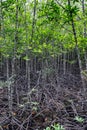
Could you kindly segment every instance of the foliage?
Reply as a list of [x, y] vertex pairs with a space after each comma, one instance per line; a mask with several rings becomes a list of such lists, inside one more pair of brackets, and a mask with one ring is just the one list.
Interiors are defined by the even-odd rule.
[[80, 123], [84, 122], [84, 119], [81, 117], [77, 116], [76, 115], [75, 120]]
[[50, 127], [48, 127], [44, 130], [51, 130]]
[[[16, 32], [17, 34], [17, 40], [18, 44], [16, 46], [16, 56], [18, 57], [25, 53], [27, 47], [30, 53], [31, 50], [33, 56], [37, 55], [42, 55], [42, 57], [46, 57], [48, 51], [48, 54], [53, 56], [55, 52], [55, 56], [56, 56], [62, 52], [62, 46], [66, 49], [71, 50], [75, 48], [74, 39], [73, 40], [72, 30], [70, 26], [70, 20], [71, 22], [70, 13], [71, 12], [75, 21], [76, 26], [78, 34], [78, 45], [81, 53], [82, 55], [82, 51], [85, 51], [87, 47], [86, 40], [87, 42], [87, 39], [82, 37], [81, 33], [82, 29], [80, 31], [79, 28], [82, 24], [82, 22], [83, 16], [80, 10], [81, 10], [79, 4], [81, 3], [77, 0], [75, 0], [71, 1], [71, 5], [69, 6], [66, 1], [64, 1], [65, 5], [64, 6], [64, 10], [60, 5], [59, 6], [55, 0], [42, 1], [42, 2], [37, 1], [36, 4], [36, 13], [34, 33], [32, 42], [30, 42], [32, 30], [32, 20], [33, 18], [32, 13], [31, 13], [34, 7], [34, 2], [26, 3], [26, 1], [25, 0], [23, 1], [19, 0], [17, 4], [15, 0], [13, 1], [7, 0], [9, 1], [2, 2], [1, 7], [2, 5], [2, 15], [1, 13], [2, 21], [2, 31], [4, 34], [0, 36], [0, 46], [1, 46], [0, 50], [3, 56], [6, 57], [12, 57], [13, 55], [13, 50], [15, 45], [15, 41], [14, 37]], [[18, 7], [18, 19], [16, 16], [16, 7]], [[80, 18], [78, 21], [78, 14]], [[16, 25], [17, 23], [18, 27], [16, 29]], [[26, 36], [27, 34], [27, 38], [26, 40]], [[26, 11], [25, 9], [26, 6]], [[71, 31], [70, 33], [68, 32]], [[27, 26], [27, 30], [26, 28]]]
[[59, 124], [55, 124], [51, 126], [55, 129], [53, 130], [64, 130], [63, 126]]
[[54, 130], [52, 129], [57, 130], [65, 130], [62, 125], [58, 124], [55, 124], [50, 127], [48, 127], [44, 130]]

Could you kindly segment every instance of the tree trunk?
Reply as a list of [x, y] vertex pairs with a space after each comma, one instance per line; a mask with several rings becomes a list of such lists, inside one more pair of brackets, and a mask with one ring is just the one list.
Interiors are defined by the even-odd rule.
[[9, 61], [7, 57], [6, 61], [7, 71], [7, 77], [8, 89], [8, 100], [9, 106], [8, 104], [9, 108], [9, 113], [11, 116], [12, 112], [12, 106], [13, 102], [12, 97], [13, 99], [12, 95], [12, 91], [10, 90], [12, 90], [11, 81], [8, 79], [10, 79], [9, 74]]
[[[72, 11], [70, 9], [69, 12], [69, 16], [71, 19], [71, 23], [74, 37], [76, 47], [75, 47], [77, 55], [79, 66], [81, 79], [82, 81], [82, 85], [85, 93], [86, 89], [83, 75], [82, 74], [82, 66], [81, 62], [80, 53], [78, 46], [77, 36], [74, 22], [73, 17]], [[70, 0], [68, 0], [68, 6], [71, 7]]]
[[63, 73], [65, 76], [66, 70], [66, 55], [64, 51], [63, 56]]
[[[86, 38], [87, 37], [86, 30], [86, 22], [84, 20], [84, 24], [83, 22], [84, 26], [83, 35], [84, 33], [83, 37]], [[83, 15], [85, 18], [85, 5], [84, 0], [82, 0], [82, 7]], [[86, 71], [87, 69], [87, 53], [86, 51], [84, 55], [85, 61]]]

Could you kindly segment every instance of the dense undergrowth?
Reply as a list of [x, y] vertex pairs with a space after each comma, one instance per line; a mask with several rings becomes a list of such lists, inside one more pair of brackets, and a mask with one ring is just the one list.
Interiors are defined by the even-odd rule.
[[[29, 94], [29, 100], [27, 100], [27, 84], [26, 79], [24, 74], [22, 75], [17, 76], [12, 84], [15, 87], [13, 88], [17, 87], [18, 91], [18, 93], [17, 94], [14, 90], [13, 95], [13, 100], [12, 109], [11, 113], [9, 110], [8, 93], [6, 83], [1, 81], [0, 83], [2, 83], [4, 87], [0, 89], [0, 126], [2, 130], [16, 130], [14, 129], [21, 130], [64, 130], [62, 129], [69, 130], [81, 130], [85, 128], [87, 121], [87, 105], [86, 101], [87, 95], [84, 95], [84, 93], [83, 89], [81, 85], [81, 81], [79, 75], [75, 76], [71, 74], [68, 73], [64, 75], [63, 74], [58, 77], [57, 76], [59, 83], [57, 84], [56, 80], [56, 76], [52, 76], [52, 80], [50, 75], [47, 82], [44, 87], [41, 81], [42, 81], [42, 75], [40, 75], [39, 80], [38, 82], [38, 74], [33, 74], [32, 72], [31, 89], [31, 90]], [[19, 99], [19, 103], [18, 103], [17, 99], [18, 97]]]

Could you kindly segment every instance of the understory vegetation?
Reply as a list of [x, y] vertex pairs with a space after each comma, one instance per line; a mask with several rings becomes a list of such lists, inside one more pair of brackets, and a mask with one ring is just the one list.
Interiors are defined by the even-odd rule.
[[87, 24], [87, 0], [0, 0], [0, 130], [87, 130]]

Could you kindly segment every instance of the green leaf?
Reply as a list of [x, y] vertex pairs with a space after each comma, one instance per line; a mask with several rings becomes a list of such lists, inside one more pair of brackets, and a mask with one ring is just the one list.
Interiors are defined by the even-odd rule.
[[80, 123], [84, 122], [84, 119], [82, 117], [76, 116], [75, 119], [77, 121]]

